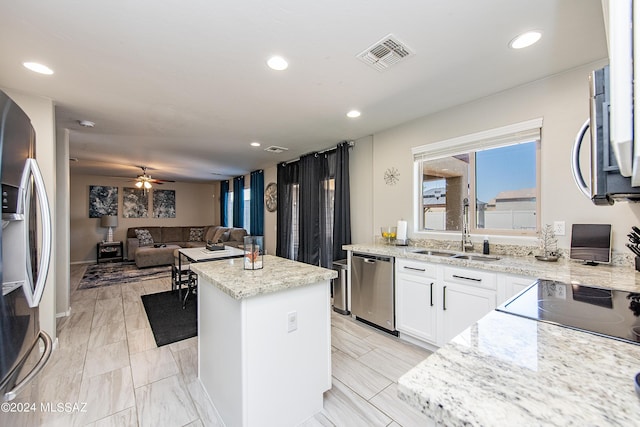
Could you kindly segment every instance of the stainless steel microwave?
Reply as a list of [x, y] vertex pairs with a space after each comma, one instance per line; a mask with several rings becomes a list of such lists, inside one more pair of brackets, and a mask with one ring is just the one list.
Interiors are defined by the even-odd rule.
[[[590, 116], [578, 132], [572, 151], [572, 170], [575, 182], [580, 190], [597, 205], [611, 205], [616, 201], [640, 202], [640, 187], [633, 187], [630, 177], [622, 176], [617, 162], [614, 148], [610, 141], [610, 100], [609, 67], [607, 66], [601, 69], [593, 71], [589, 77], [590, 95]], [[586, 183], [582, 173], [579, 160], [582, 143], [588, 133], [590, 134], [590, 184]]]

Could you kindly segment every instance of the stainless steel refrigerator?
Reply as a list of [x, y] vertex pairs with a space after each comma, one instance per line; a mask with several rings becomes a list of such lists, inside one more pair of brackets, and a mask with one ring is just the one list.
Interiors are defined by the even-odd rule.
[[[34, 380], [47, 362], [51, 353], [52, 345], [51, 339], [39, 326], [38, 308], [45, 286], [51, 255], [51, 218], [43, 180], [35, 158], [35, 133], [29, 118], [19, 106], [0, 90], [0, 172], [2, 191], [2, 226], [0, 234], [1, 251], [0, 256], [0, 277], [2, 281], [2, 296], [0, 300], [0, 390], [1, 402], [27, 402], [31, 399]], [[0, 425], [12, 425], [9, 417], [17, 415], [0, 410]]]

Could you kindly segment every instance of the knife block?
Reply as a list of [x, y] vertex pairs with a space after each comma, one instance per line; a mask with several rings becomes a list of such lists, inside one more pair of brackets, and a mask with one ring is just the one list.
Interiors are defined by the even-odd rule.
[[636, 256], [635, 259], [635, 267], [636, 271], [640, 271], [640, 256]]

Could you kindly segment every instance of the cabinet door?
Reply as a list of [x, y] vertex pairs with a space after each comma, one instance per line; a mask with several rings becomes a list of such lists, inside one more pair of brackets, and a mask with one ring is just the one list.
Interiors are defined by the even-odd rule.
[[444, 345], [465, 329], [479, 320], [484, 316], [496, 308], [496, 291], [490, 290], [452, 283], [445, 282], [442, 288], [442, 297], [440, 302], [442, 315], [442, 341], [439, 345]]
[[536, 281], [535, 278], [505, 274], [502, 278], [504, 292], [503, 296], [499, 291], [498, 305], [502, 304], [528, 287]]
[[399, 331], [420, 339], [436, 344], [436, 312], [435, 281], [431, 279], [406, 275], [398, 275], [396, 283], [397, 289], [396, 299], [397, 305], [396, 318], [397, 322], [396, 326]]

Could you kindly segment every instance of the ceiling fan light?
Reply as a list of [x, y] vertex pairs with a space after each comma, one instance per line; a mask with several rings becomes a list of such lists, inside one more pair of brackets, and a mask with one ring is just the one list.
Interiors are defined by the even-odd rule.
[[135, 185], [137, 188], [141, 188], [143, 185], [144, 184], [140, 181], [137, 181], [135, 184]]
[[144, 184], [143, 183], [145, 189], [149, 189], [153, 187], [152, 186], [150, 182], [149, 181], [145, 181]]

